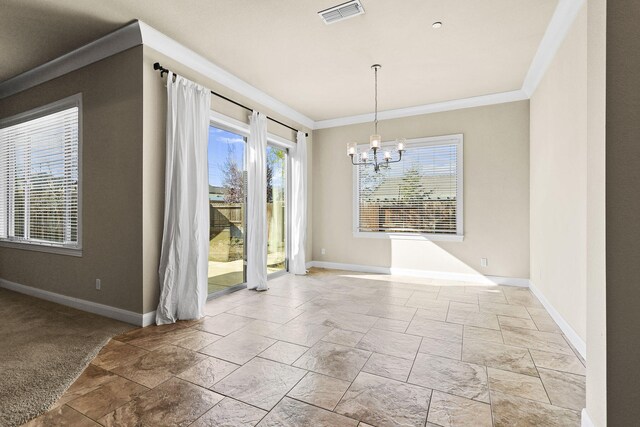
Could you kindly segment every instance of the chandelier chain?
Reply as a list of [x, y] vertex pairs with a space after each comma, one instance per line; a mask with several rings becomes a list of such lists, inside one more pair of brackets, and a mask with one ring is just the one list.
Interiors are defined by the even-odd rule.
[[374, 71], [375, 91], [375, 116], [374, 120], [375, 132], [376, 136], [378, 133], [378, 114], [377, 116], [378, 110], [378, 80], [377, 76], [378, 72], [378, 67], [374, 67]]

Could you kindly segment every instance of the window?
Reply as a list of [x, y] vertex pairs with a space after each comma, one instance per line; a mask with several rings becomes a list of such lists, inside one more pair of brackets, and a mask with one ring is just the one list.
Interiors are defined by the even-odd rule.
[[[380, 173], [376, 173], [371, 165], [354, 167], [355, 201], [355, 213], [354, 234], [358, 237], [398, 237], [461, 241], [463, 236], [462, 205], [462, 168], [463, 138], [461, 134], [448, 136], [416, 139], [407, 141], [407, 149], [401, 162], [381, 167]], [[368, 150], [368, 146], [362, 145], [359, 149]]]
[[78, 254], [81, 246], [80, 231], [80, 191], [79, 172], [81, 95], [76, 95], [43, 107], [0, 121], [0, 243], [6, 246], [26, 247], [57, 252]]

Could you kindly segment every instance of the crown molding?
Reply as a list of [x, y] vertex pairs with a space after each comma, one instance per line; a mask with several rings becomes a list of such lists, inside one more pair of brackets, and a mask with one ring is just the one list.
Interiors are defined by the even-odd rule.
[[[378, 112], [378, 120], [386, 120], [413, 116], [475, 107], [525, 100], [529, 98], [521, 89], [514, 91], [493, 94], [435, 103], [405, 108], [389, 110]], [[369, 114], [358, 115], [326, 120], [316, 121], [314, 129], [322, 129], [349, 125], [374, 121], [374, 113], [367, 113]]]
[[259, 104], [264, 106], [285, 117], [310, 129], [314, 129], [314, 120], [297, 111], [220, 67], [188, 48], [141, 21], [139, 21], [143, 44], [164, 55], [169, 57], [214, 81], [221, 84]]
[[175, 60], [212, 80], [217, 82], [263, 106], [268, 108], [285, 117], [310, 129], [314, 128], [314, 121], [310, 118], [295, 110], [204, 58], [190, 49], [167, 36], [140, 20], [136, 20], [98, 39], [48, 62], [0, 83], [0, 99], [2, 99], [61, 76], [136, 46], [145, 45]]
[[533, 95], [537, 87], [543, 78], [545, 73], [563, 42], [585, 1], [586, 0], [559, 0], [558, 4], [551, 19], [531, 64], [522, 86], [522, 90], [530, 97]]
[[52, 60], [0, 83], [0, 100], [76, 70], [138, 45], [142, 43], [138, 21], [134, 21], [102, 37]]
[[[411, 107], [378, 112], [379, 119], [393, 119], [440, 112], [497, 104], [522, 100], [530, 99], [552, 61], [570, 29], [585, 0], [559, 0], [555, 10], [545, 32], [525, 78], [521, 89], [512, 91], [448, 101], [434, 103]], [[374, 113], [350, 116], [324, 120], [316, 121], [314, 129], [322, 129], [370, 122], [374, 120]]]
[[[373, 121], [372, 113], [315, 121], [225, 70], [188, 48], [141, 21], [137, 20], [105, 36], [55, 59], [0, 83], [0, 99], [7, 97], [86, 66], [133, 47], [143, 44], [175, 60], [214, 81], [291, 120], [310, 129], [323, 129]], [[385, 120], [510, 102], [529, 99], [533, 94], [570, 29], [585, 0], [559, 0], [556, 8], [530, 66], [521, 89], [517, 90], [384, 111], [378, 113], [379, 119]]]

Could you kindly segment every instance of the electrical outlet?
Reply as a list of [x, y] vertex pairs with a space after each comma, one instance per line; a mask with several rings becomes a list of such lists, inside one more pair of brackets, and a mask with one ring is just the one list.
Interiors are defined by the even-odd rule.
[[100, 279], [96, 279], [95, 284], [96, 290], [101, 290], [101, 281]]
[[326, 250], [325, 248], [321, 248], [321, 254], [324, 255], [326, 254]]
[[481, 258], [481, 266], [483, 267], [487, 267], [488, 265], [488, 259], [486, 258]]

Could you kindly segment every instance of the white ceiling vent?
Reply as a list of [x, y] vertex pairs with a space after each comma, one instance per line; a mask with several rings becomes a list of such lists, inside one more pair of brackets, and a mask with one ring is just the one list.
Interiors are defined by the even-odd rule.
[[353, 0], [318, 12], [318, 14], [326, 24], [331, 24], [346, 19], [363, 14], [365, 12], [360, 0]]

